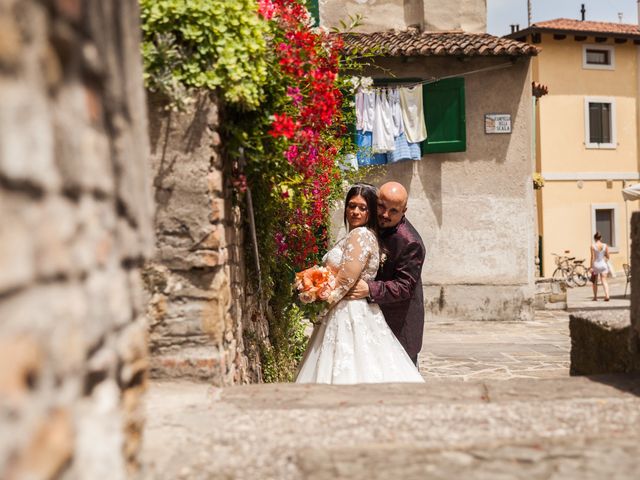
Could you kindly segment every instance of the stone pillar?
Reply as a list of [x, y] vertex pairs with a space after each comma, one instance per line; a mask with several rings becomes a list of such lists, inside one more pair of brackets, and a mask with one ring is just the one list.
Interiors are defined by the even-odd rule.
[[0, 3], [0, 254], [0, 478], [125, 478], [135, 469], [142, 425], [138, 404], [145, 385], [147, 363], [145, 302], [140, 270], [152, 247], [152, 205], [141, 63], [138, 4], [136, 0], [5, 0]]
[[222, 144], [219, 131], [222, 113], [220, 103], [213, 93], [202, 92], [185, 112], [170, 112], [160, 97], [150, 95], [149, 109], [152, 158], [156, 202], [158, 206], [155, 221], [157, 244], [156, 254], [145, 270], [146, 285], [152, 296], [149, 312], [152, 375], [156, 377], [188, 377], [223, 385], [261, 381], [259, 346], [265, 341], [268, 333], [266, 321], [246, 291], [255, 281], [245, 276], [243, 226], [240, 208], [228, 181], [231, 168], [222, 153]]
[[630, 261], [631, 267], [631, 311], [630, 315], [631, 321], [631, 333], [629, 341], [629, 349], [631, 354], [633, 371], [640, 371], [640, 213], [636, 212], [632, 214], [631, 223], [631, 257]]

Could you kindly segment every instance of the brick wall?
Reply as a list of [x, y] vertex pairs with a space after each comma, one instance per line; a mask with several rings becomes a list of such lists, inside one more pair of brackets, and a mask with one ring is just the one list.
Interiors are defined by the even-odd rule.
[[125, 478], [135, 467], [142, 425], [138, 404], [144, 388], [147, 364], [145, 302], [140, 269], [152, 245], [152, 205], [139, 42], [139, 7], [135, 0], [82, 1], [78, 0], [6, 0], [0, 3], [0, 291], [0, 478]]
[[268, 331], [263, 316], [259, 315], [250, 292], [253, 281], [245, 275], [245, 259], [241, 212], [229, 184], [230, 165], [223, 154], [219, 130], [222, 114], [220, 103], [214, 95], [202, 92], [185, 112], [170, 112], [159, 97], [150, 95], [149, 108], [151, 148], [157, 210], [155, 220], [157, 244], [156, 254], [145, 270], [146, 285], [151, 294], [149, 313], [152, 375], [156, 377], [189, 377], [223, 385], [261, 381], [261, 373], [258, 346], [265, 339]]

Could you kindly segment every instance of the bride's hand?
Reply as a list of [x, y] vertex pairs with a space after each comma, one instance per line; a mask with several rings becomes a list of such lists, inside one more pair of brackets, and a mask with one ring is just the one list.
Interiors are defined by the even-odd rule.
[[367, 283], [363, 280], [359, 280], [345, 296], [344, 298], [349, 300], [353, 300], [365, 298], [369, 296], [369, 288]]

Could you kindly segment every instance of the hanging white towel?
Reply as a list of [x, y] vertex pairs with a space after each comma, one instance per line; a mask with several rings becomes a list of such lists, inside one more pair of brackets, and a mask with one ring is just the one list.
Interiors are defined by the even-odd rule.
[[[373, 131], [375, 103], [375, 93], [373, 89], [366, 88], [368, 89], [360, 89], [359, 92], [361, 95], [361, 106], [360, 111], [361, 121], [358, 127], [357, 124], [357, 130], [361, 130], [367, 132], [371, 132]], [[358, 113], [358, 98], [356, 95], [356, 116]]]
[[400, 88], [400, 99], [405, 133], [408, 141], [412, 143], [418, 143], [427, 139], [427, 132], [423, 109], [423, 103], [422, 86], [418, 85], [411, 87], [404, 87]]
[[394, 127], [393, 134], [395, 138], [399, 137], [404, 131], [404, 123], [402, 117], [402, 111], [400, 103], [400, 96], [399, 92], [397, 88], [394, 88], [389, 91], [389, 102], [391, 107], [393, 123]]
[[393, 151], [395, 147], [393, 131], [393, 121], [391, 107], [388, 100], [386, 92], [377, 88], [375, 95], [374, 121], [373, 128], [372, 149], [374, 153], [381, 153]]

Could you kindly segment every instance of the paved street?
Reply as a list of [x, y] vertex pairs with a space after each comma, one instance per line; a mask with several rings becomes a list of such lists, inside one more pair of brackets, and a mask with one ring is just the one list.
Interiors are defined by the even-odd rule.
[[[427, 382], [423, 385], [362, 385], [358, 386], [288, 385], [254, 385], [221, 389], [199, 384], [176, 382], [152, 383], [148, 396], [143, 478], [168, 479], [378, 479], [572, 479], [637, 479], [637, 459], [640, 453], [640, 376], [568, 377], [569, 359], [568, 312], [539, 312], [533, 322], [477, 322], [467, 321], [432, 323], [426, 326], [424, 351], [419, 362]], [[570, 291], [569, 308], [584, 305], [585, 288]], [[597, 302], [598, 307], [621, 308], [624, 304]]]

